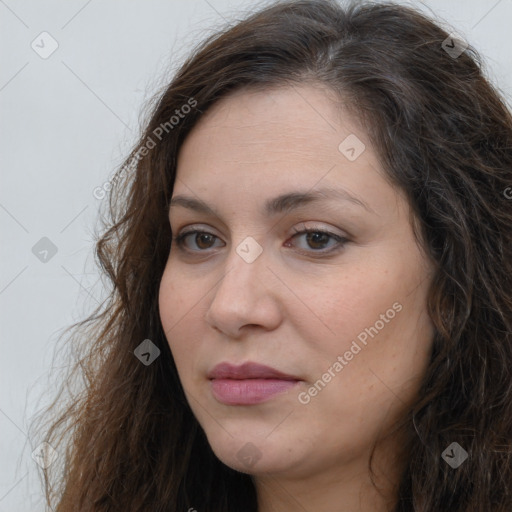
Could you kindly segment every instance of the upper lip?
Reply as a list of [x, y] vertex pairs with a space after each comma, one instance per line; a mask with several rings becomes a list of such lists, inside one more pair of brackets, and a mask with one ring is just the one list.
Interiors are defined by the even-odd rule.
[[216, 365], [208, 374], [209, 379], [234, 379], [238, 380], [251, 379], [267, 379], [294, 380], [301, 380], [294, 376], [286, 374], [268, 366], [252, 362], [247, 362], [241, 365], [233, 365], [227, 362], [223, 362]]

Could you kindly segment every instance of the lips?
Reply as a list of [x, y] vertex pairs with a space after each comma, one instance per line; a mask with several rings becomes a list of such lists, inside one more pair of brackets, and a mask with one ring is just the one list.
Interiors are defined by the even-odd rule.
[[300, 378], [285, 374], [277, 370], [267, 366], [251, 362], [245, 363], [239, 366], [232, 365], [224, 362], [215, 366], [208, 376], [211, 379], [234, 379], [238, 380], [253, 379], [268, 379], [291, 380], [300, 380]]
[[226, 405], [254, 405], [268, 400], [284, 392], [297, 385], [301, 379], [295, 376], [289, 375], [267, 366], [256, 363], [250, 362], [237, 366], [226, 363], [219, 363], [209, 374], [211, 392], [216, 400]]

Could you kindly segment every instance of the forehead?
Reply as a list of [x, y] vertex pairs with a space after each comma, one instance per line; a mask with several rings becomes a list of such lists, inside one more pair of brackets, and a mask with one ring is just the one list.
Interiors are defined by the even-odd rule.
[[333, 93], [323, 88], [310, 85], [282, 87], [265, 90], [239, 90], [216, 103], [204, 115], [186, 140], [180, 153], [187, 153], [187, 146], [200, 144], [203, 150], [202, 154], [205, 159], [212, 149], [217, 154], [222, 149], [236, 150], [239, 156], [249, 156], [258, 162], [271, 152], [274, 158], [280, 154], [287, 158], [291, 158], [291, 150], [305, 158], [311, 158], [318, 152], [336, 155], [339, 142], [348, 135], [361, 130], [347, 113], [340, 115], [340, 106]]
[[[342, 109], [334, 94], [324, 88], [310, 85], [286, 87], [264, 91], [240, 90], [222, 99], [208, 110], [184, 141], [178, 156], [177, 178], [173, 194], [194, 194], [211, 198], [227, 196], [231, 190], [239, 200], [251, 201], [257, 197], [262, 204], [262, 199], [292, 190], [309, 190], [341, 187], [368, 204], [363, 196], [374, 196], [372, 209], [378, 210], [388, 200], [396, 201], [396, 191], [387, 183], [379, 161], [357, 119]], [[359, 153], [355, 159], [349, 159], [345, 153], [347, 139]]]

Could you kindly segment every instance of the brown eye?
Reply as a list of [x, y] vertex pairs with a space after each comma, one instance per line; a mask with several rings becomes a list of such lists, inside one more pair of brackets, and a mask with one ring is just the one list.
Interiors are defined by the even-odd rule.
[[329, 242], [330, 236], [325, 233], [321, 232], [308, 232], [306, 238], [307, 242], [309, 246], [315, 249], [321, 249]]
[[213, 238], [215, 238], [214, 236], [206, 233], [197, 233], [194, 239], [194, 240], [199, 248], [203, 249], [207, 249], [211, 247]]
[[[185, 232], [178, 235], [174, 239], [179, 247], [194, 252], [201, 252], [207, 249], [212, 248], [214, 241], [219, 238], [210, 233], [202, 231], [195, 230], [193, 231]], [[196, 246], [196, 248], [190, 248], [186, 242], [187, 239], [192, 239]]]
[[[343, 248], [348, 241], [348, 239], [337, 234], [319, 229], [306, 229], [302, 231], [297, 231], [295, 235], [291, 238], [295, 239], [303, 236], [307, 246], [300, 248], [304, 251], [311, 253], [312, 252], [321, 253], [329, 253], [337, 250]], [[332, 242], [330, 246], [326, 249], [329, 242]]]

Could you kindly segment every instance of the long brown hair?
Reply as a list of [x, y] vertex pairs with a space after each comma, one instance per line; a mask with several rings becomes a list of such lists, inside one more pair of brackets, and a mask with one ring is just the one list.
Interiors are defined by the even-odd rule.
[[[228, 468], [216, 458], [187, 403], [159, 317], [157, 290], [172, 245], [168, 209], [175, 179], [177, 155], [182, 142], [208, 108], [237, 88], [264, 88], [308, 82], [321, 84], [337, 92], [341, 101], [352, 108], [365, 125], [390, 181], [405, 192], [414, 212], [418, 243], [422, 243], [436, 268], [428, 299], [428, 311], [435, 327], [432, 356], [416, 403], [403, 420], [408, 430], [408, 460], [401, 481], [395, 512], [511, 512], [512, 504], [512, 117], [504, 101], [484, 76], [480, 57], [470, 45], [457, 57], [446, 49], [447, 32], [423, 14], [405, 6], [357, 2], [345, 8], [330, 0], [299, 0], [274, 3], [201, 43], [158, 98], [143, 133], [114, 180], [109, 203], [110, 219], [95, 248], [99, 264], [112, 285], [110, 296], [89, 318], [79, 324], [71, 338], [78, 358], [50, 411], [51, 421], [38, 426], [61, 457], [44, 472], [47, 500], [57, 512], [144, 511], [257, 512], [257, 498], [251, 477]], [[133, 352], [147, 338], [160, 349], [160, 356], [146, 367]], [[443, 460], [442, 453], [455, 441], [469, 456], [456, 470]], [[457, 43], [448, 39], [450, 49]]]

